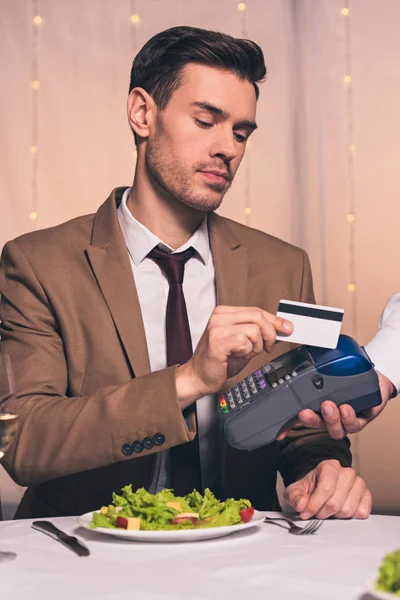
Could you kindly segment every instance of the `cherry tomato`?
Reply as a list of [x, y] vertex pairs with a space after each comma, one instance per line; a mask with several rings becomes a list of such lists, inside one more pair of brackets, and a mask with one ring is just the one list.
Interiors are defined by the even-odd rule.
[[242, 522], [247, 523], [245, 522], [249, 522], [252, 518], [254, 514], [254, 507], [251, 507], [247, 508], [239, 510], [239, 514], [241, 518]]

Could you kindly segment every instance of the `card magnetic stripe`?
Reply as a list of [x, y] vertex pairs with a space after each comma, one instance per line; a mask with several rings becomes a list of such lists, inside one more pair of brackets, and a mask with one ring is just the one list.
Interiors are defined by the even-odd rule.
[[316, 318], [338, 322], [342, 322], [344, 313], [343, 312], [331, 311], [323, 309], [300, 306], [288, 304], [279, 303], [278, 310], [281, 313], [294, 314], [302, 316]]

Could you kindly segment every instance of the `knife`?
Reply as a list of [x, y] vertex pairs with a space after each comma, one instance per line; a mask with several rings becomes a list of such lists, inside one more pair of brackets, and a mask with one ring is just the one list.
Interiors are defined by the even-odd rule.
[[32, 524], [32, 528], [33, 528], [48, 535], [54, 539], [58, 540], [79, 556], [87, 556], [91, 553], [88, 548], [74, 536], [70, 536], [63, 532], [50, 522], [41, 520], [39, 521], [34, 521]]

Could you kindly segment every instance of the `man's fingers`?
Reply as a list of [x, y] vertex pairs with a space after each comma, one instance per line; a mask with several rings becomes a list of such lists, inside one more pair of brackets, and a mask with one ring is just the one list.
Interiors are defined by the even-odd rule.
[[304, 480], [300, 480], [288, 486], [284, 492], [284, 496], [287, 503], [295, 510], [299, 512], [303, 511], [306, 507], [309, 499], [309, 495]]
[[339, 462], [335, 460], [331, 460], [320, 464], [316, 469], [316, 475], [317, 477], [315, 489], [310, 497], [306, 507], [301, 511], [300, 516], [304, 519], [308, 519], [315, 515], [335, 493], [341, 467]]
[[341, 439], [346, 436], [346, 432], [342, 424], [339, 410], [335, 403], [328, 401], [324, 401], [321, 406], [321, 410], [322, 416], [325, 422], [325, 425], [329, 433], [333, 439]]
[[367, 518], [370, 512], [372, 505], [372, 497], [370, 493], [366, 488], [365, 481], [360, 477], [356, 475], [352, 488], [349, 492], [347, 497], [341, 508], [334, 516], [337, 518]]
[[[351, 468], [341, 468], [335, 491], [333, 495], [327, 500], [320, 510], [316, 513], [316, 517], [322, 519], [326, 519], [332, 516], [339, 516], [342, 510], [347, 511], [346, 505], [351, 497], [351, 493], [356, 480], [356, 472]], [[348, 516], [352, 516], [352, 515], [356, 508], [355, 504], [357, 501], [357, 507], [361, 496], [361, 492], [356, 499], [357, 494], [354, 494], [353, 503], [350, 502], [349, 509], [353, 511]], [[364, 481], [360, 478], [359, 478], [362, 483]]]
[[258, 326], [251, 324], [244, 324], [227, 327], [215, 328], [210, 335], [210, 341], [213, 345], [217, 343], [224, 354], [228, 357], [233, 354], [237, 356], [239, 352], [241, 357], [249, 353], [258, 354], [264, 349], [264, 341]]
[[344, 404], [339, 407], [340, 416], [344, 428], [347, 433], [357, 433], [367, 424], [368, 420], [366, 417], [358, 418], [353, 408], [349, 405]]
[[243, 307], [217, 306], [210, 319], [210, 324], [214, 327], [250, 323], [257, 324], [260, 328], [265, 344], [266, 351], [271, 351], [272, 347], [275, 342], [277, 333], [288, 335], [293, 331], [293, 326], [292, 322], [267, 312], [262, 309], [255, 307]]
[[305, 409], [300, 411], [298, 415], [299, 422], [306, 427], [313, 428], [313, 429], [317, 428], [321, 428], [325, 429], [325, 424], [322, 418], [316, 413], [310, 409]]
[[372, 496], [370, 490], [366, 489], [362, 496], [360, 503], [357, 509], [353, 515], [353, 518], [362, 519], [366, 519], [370, 515], [372, 508]]

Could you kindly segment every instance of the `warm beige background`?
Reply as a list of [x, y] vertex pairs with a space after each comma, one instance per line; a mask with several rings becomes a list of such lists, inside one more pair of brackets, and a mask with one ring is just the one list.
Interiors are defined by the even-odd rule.
[[[349, 16], [354, 106], [354, 169], [349, 171], [348, 134], [349, 121], [348, 96], [343, 81], [346, 54], [344, 4], [341, 0], [248, 0], [244, 16], [234, 0], [37, 0], [38, 11], [44, 20], [38, 31], [38, 111], [32, 110], [32, 2], [28, 0], [2, 0], [0, 26], [0, 115], [1, 121], [0, 244], [30, 229], [46, 227], [81, 214], [94, 211], [114, 186], [130, 183], [134, 167], [132, 138], [126, 123], [125, 104], [130, 68], [136, 43], [140, 47], [153, 33], [177, 24], [216, 28], [240, 37], [245, 23], [248, 35], [263, 47], [269, 68], [269, 80], [262, 88], [258, 114], [259, 129], [255, 134], [244, 165], [220, 212], [304, 247], [311, 254], [317, 301], [346, 308], [345, 330], [364, 344], [373, 335], [387, 296], [400, 290], [400, 266], [397, 237], [400, 209], [397, 199], [400, 190], [397, 145], [400, 134], [400, 39], [398, 35], [400, 4], [397, 0], [352, 0]], [[400, 452], [397, 422], [400, 418], [400, 401], [395, 400], [385, 413], [362, 433], [354, 445], [357, 464], [373, 491], [376, 511], [400, 512], [400, 477], [397, 462]], [[38, 221], [28, 219], [32, 208], [32, 126], [37, 125], [37, 171]], [[12, 504], [19, 491], [2, 474], [0, 484], [4, 504]], [[348, 224], [350, 175], [354, 177], [355, 224]], [[355, 259], [357, 296], [349, 294], [351, 256]], [[141, 17], [137, 27], [129, 21], [133, 11]], [[350, 232], [355, 226], [355, 247], [352, 255]], [[253, 208], [249, 218], [243, 213], [246, 204]], [[351, 316], [355, 306], [357, 322]]]

